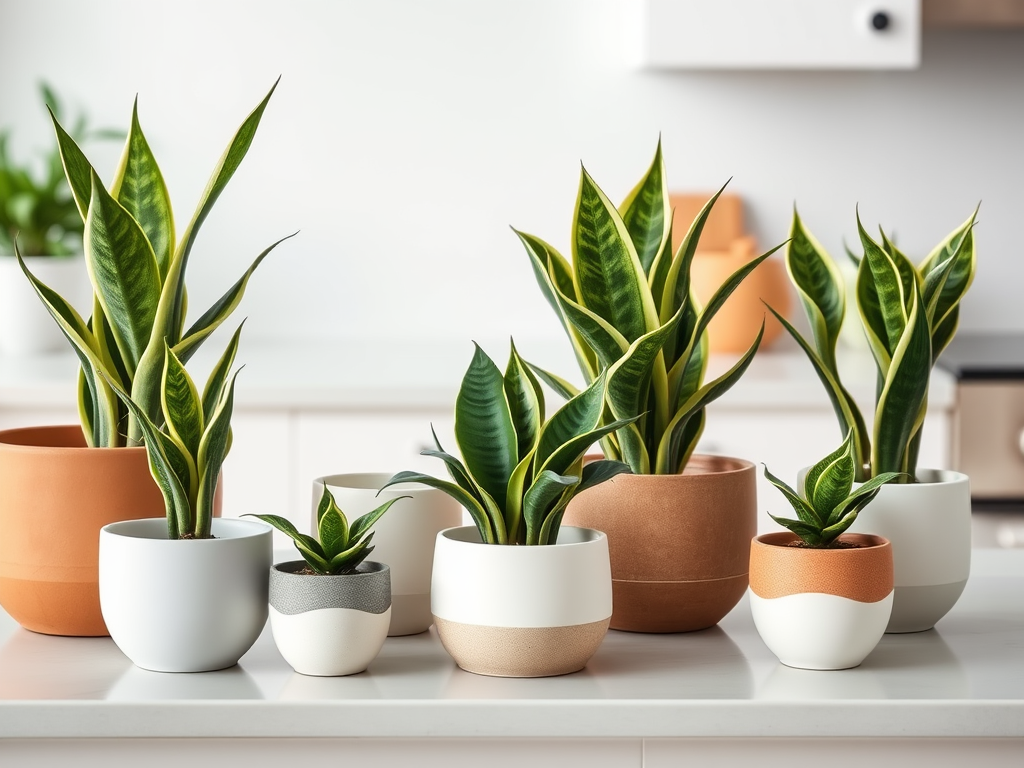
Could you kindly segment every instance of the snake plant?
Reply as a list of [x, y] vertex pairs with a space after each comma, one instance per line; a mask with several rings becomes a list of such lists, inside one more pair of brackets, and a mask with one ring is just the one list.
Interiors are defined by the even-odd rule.
[[776, 522], [792, 531], [810, 548], [833, 548], [838, 545], [837, 538], [854, 523], [860, 511], [876, 497], [882, 486], [900, 478], [900, 473], [892, 472], [881, 473], [853, 490], [856, 468], [854, 431], [850, 429], [841, 447], [811, 467], [804, 479], [802, 496], [764, 468], [764, 477], [784, 495], [796, 512], [797, 520], [770, 515]]
[[270, 524], [290, 537], [313, 574], [340, 575], [354, 573], [358, 567], [374, 549], [371, 543], [374, 534], [369, 528], [381, 518], [394, 503], [409, 496], [402, 496], [389, 500], [375, 509], [355, 520], [351, 525], [325, 483], [323, 491], [317, 510], [317, 537], [301, 534], [290, 521], [280, 516], [263, 514], [247, 514]]
[[857, 215], [857, 225], [863, 256], [847, 252], [857, 265], [856, 299], [860, 316], [877, 368], [877, 381], [873, 433], [869, 434], [862, 414], [842, 382], [836, 362], [836, 341], [846, 313], [846, 296], [842, 275], [832, 259], [794, 211], [790, 244], [786, 256], [788, 270], [807, 314], [813, 338], [809, 342], [785, 318], [771, 310], [806, 353], [830, 398], [843, 434], [852, 433], [856, 481], [890, 472], [902, 473], [899, 482], [913, 482], [927, 404], [930, 370], [958, 328], [960, 303], [972, 283], [975, 272], [975, 251], [972, 231], [977, 211], [939, 243], [916, 268], [882, 231], [879, 244], [867, 233]]
[[177, 240], [169, 196], [161, 172], [140, 126], [136, 102], [124, 153], [109, 192], [77, 144], [52, 114], [61, 160], [80, 216], [84, 221], [84, 251], [94, 294], [91, 319], [86, 322], [66, 300], [32, 276], [16, 246], [16, 252], [25, 274], [75, 350], [82, 366], [79, 378], [79, 410], [87, 445], [109, 447], [140, 444], [144, 433], [141, 419], [115, 393], [115, 386], [130, 394], [132, 400], [153, 423], [161, 424], [160, 391], [166, 344], [181, 363], [187, 362], [205, 340], [238, 307], [252, 272], [279, 241], [262, 252], [235, 283], [186, 330], [187, 294], [185, 284], [186, 267], [198, 232], [249, 148], [274, 87], [238, 129], [219, 162], [183, 235]]
[[443, 460], [454, 483], [420, 473], [407, 471], [396, 474], [383, 487], [405, 482], [420, 483], [446, 492], [470, 513], [484, 543], [504, 545], [548, 545], [556, 542], [564, 509], [575, 495], [630, 469], [618, 461], [584, 462], [584, 453], [598, 440], [634, 420], [625, 418], [600, 427], [607, 377], [602, 374], [547, 419], [543, 391], [530, 366], [521, 359], [513, 343], [504, 375], [479, 345], [461, 384], [455, 407], [455, 437], [463, 460], [445, 452], [434, 433], [435, 448], [421, 453]]
[[[636, 474], [671, 474], [683, 471], [705, 426], [705, 407], [732, 387], [749, 365], [762, 338], [763, 327], [748, 349], [722, 377], [704, 383], [708, 354], [706, 327], [743, 279], [779, 247], [757, 257], [732, 274], [701, 309], [691, 291], [690, 269], [703, 227], [724, 187], [703, 206], [674, 254], [672, 248], [672, 216], [660, 141], [652, 164], [618, 209], [583, 169], [571, 231], [572, 264], [541, 238], [517, 231], [531, 261], [540, 288], [562, 323], [587, 384], [605, 378], [606, 406], [605, 423], [628, 422], [602, 441], [606, 457], [626, 462]], [[563, 379], [538, 368], [534, 372], [563, 396], [572, 397], [577, 391]]]

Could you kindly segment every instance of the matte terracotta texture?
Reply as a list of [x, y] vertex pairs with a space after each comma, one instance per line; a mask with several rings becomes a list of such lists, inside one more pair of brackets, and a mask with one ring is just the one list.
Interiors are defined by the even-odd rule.
[[876, 603], [893, 591], [893, 565], [892, 548], [888, 540], [881, 537], [867, 534], [842, 534], [839, 540], [861, 545], [857, 548], [837, 549], [816, 549], [786, 546], [799, 538], [794, 533], [786, 531], [760, 535], [752, 540], [750, 552], [750, 588], [760, 598], [771, 599], [795, 594], [810, 593], [828, 594], [866, 603]]
[[751, 538], [756, 534], [756, 469], [752, 463], [734, 458], [694, 455], [683, 475], [620, 475], [578, 495], [567, 508], [564, 524], [601, 529], [608, 535], [613, 583], [613, 609], [611, 629], [657, 633], [694, 631], [716, 625], [736, 604], [746, 590]]
[[500, 677], [543, 677], [563, 675], [581, 670], [595, 653], [606, 635], [609, 625], [607, 620], [572, 626], [535, 628], [517, 628], [481, 626], [449, 621], [435, 616], [434, 623], [443, 646], [461, 668], [472, 673]]
[[145, 448], [87, 448], [79, 425], [28, 428], [0, 431], [0, 604], [22, 627], [50, 635], [103, 636], [108, 634], [100, 612], [98, 588], [98, 543], [101, 526], [126, 519], [164, 516], [163, 498], [150, 473]]

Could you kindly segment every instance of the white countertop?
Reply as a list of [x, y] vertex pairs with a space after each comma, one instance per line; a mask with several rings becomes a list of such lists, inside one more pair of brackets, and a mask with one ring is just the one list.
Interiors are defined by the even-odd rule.
[[1024, 551], [975, 550], [971, 578], [960, 602], [934, 631], [908, 635], [887, 635], [859, 669], [820, 673], [782, 667], [755, 634], [746, 599], [715, 628], [691, 634], [658, 636], [611, 632], [584, 672], [558, 678], [523, 680], [480, 677], [461, 671], [444, 652], [433, 631], [414, 637], [389, 639], [367, 672], [346, 678], [310, 678], [293, 673], [276, 650], [268, 627], [237, 668], [204, 674], [159, 674], [136, 669], [109, 640], [50, 637], [24, 631], [0, 611], [0, 738], [137, 737], [606, 737], [1024, 737]]
[[[461, 378], [472, 356], [472, 342], [349, 338], [320, 343], [243, 341], [237, 360], [246, 366], [238, 381], [236, 401], [240, 408], [346, 408], [404, 410], [451, 410]], [[740, 382], [714, 405], [718, 408], [831, 408], [824, 389], [802, 351], [776, 348], [759, 353]], [[35, 357], [0, 357], [0, 408], [74, 407], [77, 358], [69, 351]], [[579, 384], [579, 373], [565, 339], [545, 339], [516, 345], [525, 358]], [[869, 407], [874, 401], [875, 367], [867, 352], [842, 351], [840, 362], [848, 388], [858, 402]], [[938, 368], [932, 374], [929, 403], [931, 409], [949, 410], [955, 401], [955, 379]], [[201, 384], [220, 350], [216, 339], [202, 349], [189, 368]], [[710, 362], [708, 377], [719, 375], [735, 362], [735, 357], [715, 355]], [[507, 360], [507, 341], [485, 343], [488, 352], [502, 368]]]

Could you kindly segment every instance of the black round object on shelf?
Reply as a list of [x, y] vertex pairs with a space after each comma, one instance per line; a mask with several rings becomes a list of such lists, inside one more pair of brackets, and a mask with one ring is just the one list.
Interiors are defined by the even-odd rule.
[[871, 18], [871, 25], [874, 30], [879, 31], [883, 31], [889, 28], [891, 21], [889, 14], [884, 11], [876, 11]]

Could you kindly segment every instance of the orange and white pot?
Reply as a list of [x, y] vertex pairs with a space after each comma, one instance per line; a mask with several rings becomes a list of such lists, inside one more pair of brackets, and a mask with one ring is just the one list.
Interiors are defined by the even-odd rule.
[[787, 531], [760, 535], [752, 540], [750, 552], [750, 602], [754, 623], [763, 641], [782, 663], [792, 667], [820, 670], [843, 669], [859, 666], [875, 647], [886, 630], [893, 604], [893, 568], [892, 547], [887, 539], [869, 534], [843, 534], [839, 540], [859, 546], [836, 549], [813, 549], [791, 545], [798, 540], [795, 534]]

